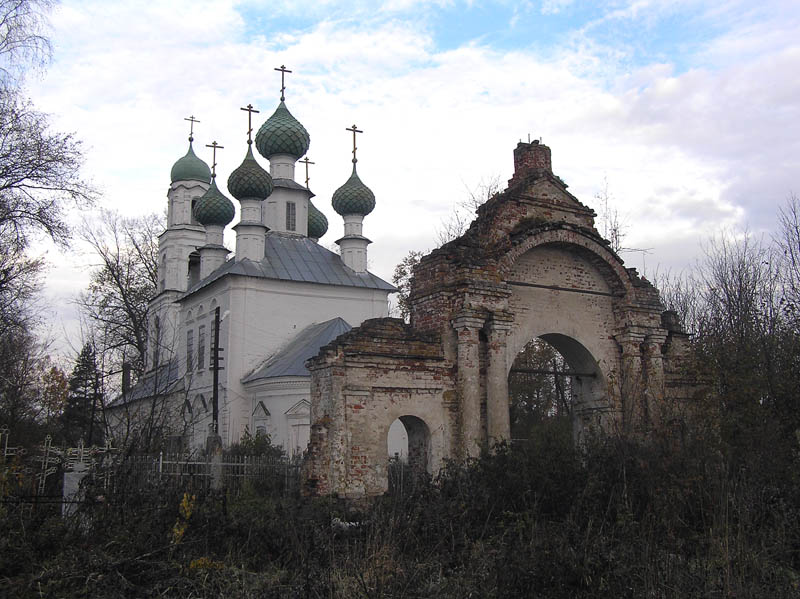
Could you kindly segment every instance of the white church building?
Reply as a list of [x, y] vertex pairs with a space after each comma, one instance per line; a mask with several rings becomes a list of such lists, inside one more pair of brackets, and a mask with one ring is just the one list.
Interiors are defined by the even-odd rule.
[[[354, 147], [352, 175], [332, 195], [333, 208], [344, 220], [344, 234], [338, 241], [339, 255], [317, 243], [329, 228], [326, 217], [312, 204], [312, 191], [295, 180], [296, 163], [307, 153], [311, 139], [304, 126], [289, 113], [282, 90], [279, 106], [251, 139], [251, 127], [241, 149], [245, 159], [229, 176], [226, 189], [215, 177], [215, 163], [211, 168], [194, 153], [190, 134], [188, 152], [172, 166], [166, 228], [159, 238], [158, 291], [149, 306], [147, 371], [116, 407], [118, 422], [123, 410], [135, 405], [138, 419], [146, 416], [154, 397], [162, 397], [167, 432], [181, 439], [184, 449], [201, 449], [214, 426], [214, 344], [215, 314], [219, 313], [219, 362], [217, 393], [218, 432], [225, 446], [238, 442], [245, 433], [266, 433], [291, 456], [305, 450], [309, 439], [310, 376], [303, 363], [333, 339], [368, 319], [388, 316], [388, 295], [396, 290], [392, 285], [367, 271], [367, 239], [362, 232], [362, 222], [375, 206], [375, 194], [358, 179]], [[232, 228], [236, 235], [235, 252], [224, 246], [223, 233], [235, 217], [234, 205], [228, 194], [240, 203], [240, 220]], [[252, 145], [268, 164], [262, 167]]]

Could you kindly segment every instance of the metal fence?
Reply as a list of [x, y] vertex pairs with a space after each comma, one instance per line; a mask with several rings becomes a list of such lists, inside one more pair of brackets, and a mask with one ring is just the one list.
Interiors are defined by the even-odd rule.
[[171, 454], [161, 452], [157, 454], [141, 455], [130, 455], [123, 458], [117, 468], [119, 474], [124, 473], [130, 482], [137, 481], [141, 484], [157, 481], [166, 485], [191, 489], [224, 489], [229, 493], [238, 494], [248, 486], [263, 492], [290, 494], [296, 492], [300, 485], [300, 473], [301, 461], [263, 456], [224, 455], [217, 457], [201, 455]]
[[119, 497], [136, 490], [156, 487], [195, 492], [219, 490], [235, 497], [247, 489], [263, 494], [276, 495], [290, 495], [300, 492], [301, 461], [282, 457], [230, 455], [207, 456], [199, 454], [133, 454], [121, 452], [109, 444], [102, 447], [58, 447], [47, 436], [41, 445], [28, 449], [12, 445], [10, 430], [0, 427], [0, 503], [7, 509], [21, 508], [31, 510], [40, 508], [59, 509], [64, 513], [70, 513], [85, 500], [85, 491], [90, 486], [95, 490]]

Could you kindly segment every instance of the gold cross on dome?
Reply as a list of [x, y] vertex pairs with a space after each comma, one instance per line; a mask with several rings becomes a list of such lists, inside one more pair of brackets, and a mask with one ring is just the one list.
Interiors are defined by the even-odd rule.
[[358, 129], [355, 124], [351, 127], [345, 130], [352, 131], [353, 135], [353, 151], [352, 149], [353, 156], [352, 161], [354, 164], [357, 162], [356, 153], [357, 148], [356, 143], [356, 133], [363, 133], [363, 131]]
[[286, 73], [291, 73], [292, 71], [285, 68], [285, 65], [281, 65], [281, 68], [274, 68], [275, 71], [281, 71], [281, 95], [280, 100], [283, 101], [285, 100], [284, 90], [285, 92], [285, 80], [284, 78]]
[[217, 149], [224, 149], [224, 146], [219, 145], [216, 141], [213, 141], [212, 144], [206, 144], [206, 147], [211, 147], [213, 152], [212, 155], [212, 165], [211, 169], [212, 173], [212, 178], [215, 178], [216, 174], [215, 175], [216, 159], [216, 153]]
[[192, 114], [189, 118], [184, 118], [185, 121], [189, 121], [190, 123], [190, 133], [189, 140], [193, 142], [193, 126], [195, 123], [199, 123], [200, 121], [196, 119]]
[[252, 144], [251, 132], [252, 134], [252, 114], [261, 112], [253, 108], [252, 104], [248, 104], [247, 107], [240, 108], [240, 110], [248, 112], [248, 132], [247, 130], [248, 138], [248, 144]]
[[309, 189], [309, 171], [308, 166], [311, 164], [316, 164], [308, 159], [307, 155], [304, 159], [299, 161], [300, 162], [305, 164], [305, 180], [306, 188]]

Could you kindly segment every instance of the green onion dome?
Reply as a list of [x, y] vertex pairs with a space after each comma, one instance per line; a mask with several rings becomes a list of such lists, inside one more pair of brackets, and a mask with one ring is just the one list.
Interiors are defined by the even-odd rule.
[[198, 200], [193, 209], [195, 219], [203, 225], [215, 225], [224, 226], [229, 224], [233, 220], [235, 212], [233, 204], [231, 200], [221, 193], [216, 184], [215, 178], [212, 178], [211, 184], [209, 188], [202, 197]]
[[229, 192], [238, 200], [253, 198], [263, 200], [271, 194], [273, 189], [273, 183], [270, 174], [257, 163], [252, 152], [252, 146], [248, 144], [248, 148], [246, 156], [241, 165], [230, 174], [227, 184]]
[[357, 174], [355, 163], [352, 174], [345, 184], [339, 188], [333, 193], [332, 200], [332, 204], [335, 211], [342, 216], [353, 214], [358, 214], [365, 216], [371, 212], [375, 206], [375, 198], [374, 194], [360, 179]]
[[282, 100], [278, 107], [271, 117], [264, 122], [257, 133], [255, 139], [256, 146], [260, 154], [268, 159], [274, 154], [287, 154], [299, 158], [307, 153], [310, 143], [310, 137], [304, 126], [291, 115], [284, 102]]
[[195, 180], [207, 183], [211, 182], [211, 171], [208, 165], [202, 160], [197, 157], [193, 151], [192, 144], [193, 139], [189, 137], [189, 149], [185, 156], [176, 161], [171, 170], [171, 182], [186, 180]]
[[316, 208], [309, 199], [308, 206], [308, 237], [318, 239], [322, 237], [328, 230], [328, 221], [324, 214]]

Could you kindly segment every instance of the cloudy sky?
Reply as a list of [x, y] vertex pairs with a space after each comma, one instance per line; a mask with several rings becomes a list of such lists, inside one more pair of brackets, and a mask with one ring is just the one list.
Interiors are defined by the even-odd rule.
[[[586, 2], [566, 0], [509, 1], [393, 0], [382, 2], [228, 0], [189, 1], [67, 0], [51, 13], [54, 60], [44, 75], [27, 83], [34, 104], [51, 115], [56, 129], [76, 132], [86, 145], [86, 174], [103, 192], [102, 206], [130, 215], [164, 211], [171, 165], [186, 152], [189, 114], [201, 119], [195, 133], [197, 153], [210, 163], [210, 152], [203, 146], [214, 139], [226, 147], [217, 155], [221, 182], [242, 161], [246, 146], [246, 114], [238, 109], [250, 103], [262, 111], [256, 127], [272, 113], [279, 99], [281, 63], [294, 72], [287, 76], [287, 105], [310, 132], [311, 188], [331, 227], [321, 242], [328, 245], [340, 236], [343, 224], [330, 205], [330, 194], [349, 177], [351, 136], [344, 128], [355, 123], [365, 132], [359, 139], [359, 174], [377, 196], [377, 208], [365, 221], [372, 271], [389, 280], [395, 264], [411, 249], [431, 249], [440, 222], [483, 181], [512, 176], [512, 151], [519, 139], [540, 138], [552, 148], [554, 170], [578, 197], [597, 208], [595, 196], [605, 185], [627, 228], [626, 247], [650, 249], [623, 255], [628, 263], [651, 274], [656, 266], [678, 270], [689, 267], [700, 253], [700, 241], [725, 227], [770, 232], [777, 211], [791, 191], [799, 191], [800, 119], [800, 5], [795, 1], [618, 0]], [[48, 297], [53, 305], [54, 334], [75, 334], [74, 313], [68, 302], [86, 285], [91, 257], [78, 246], [66, 256], [49, 249]]]

